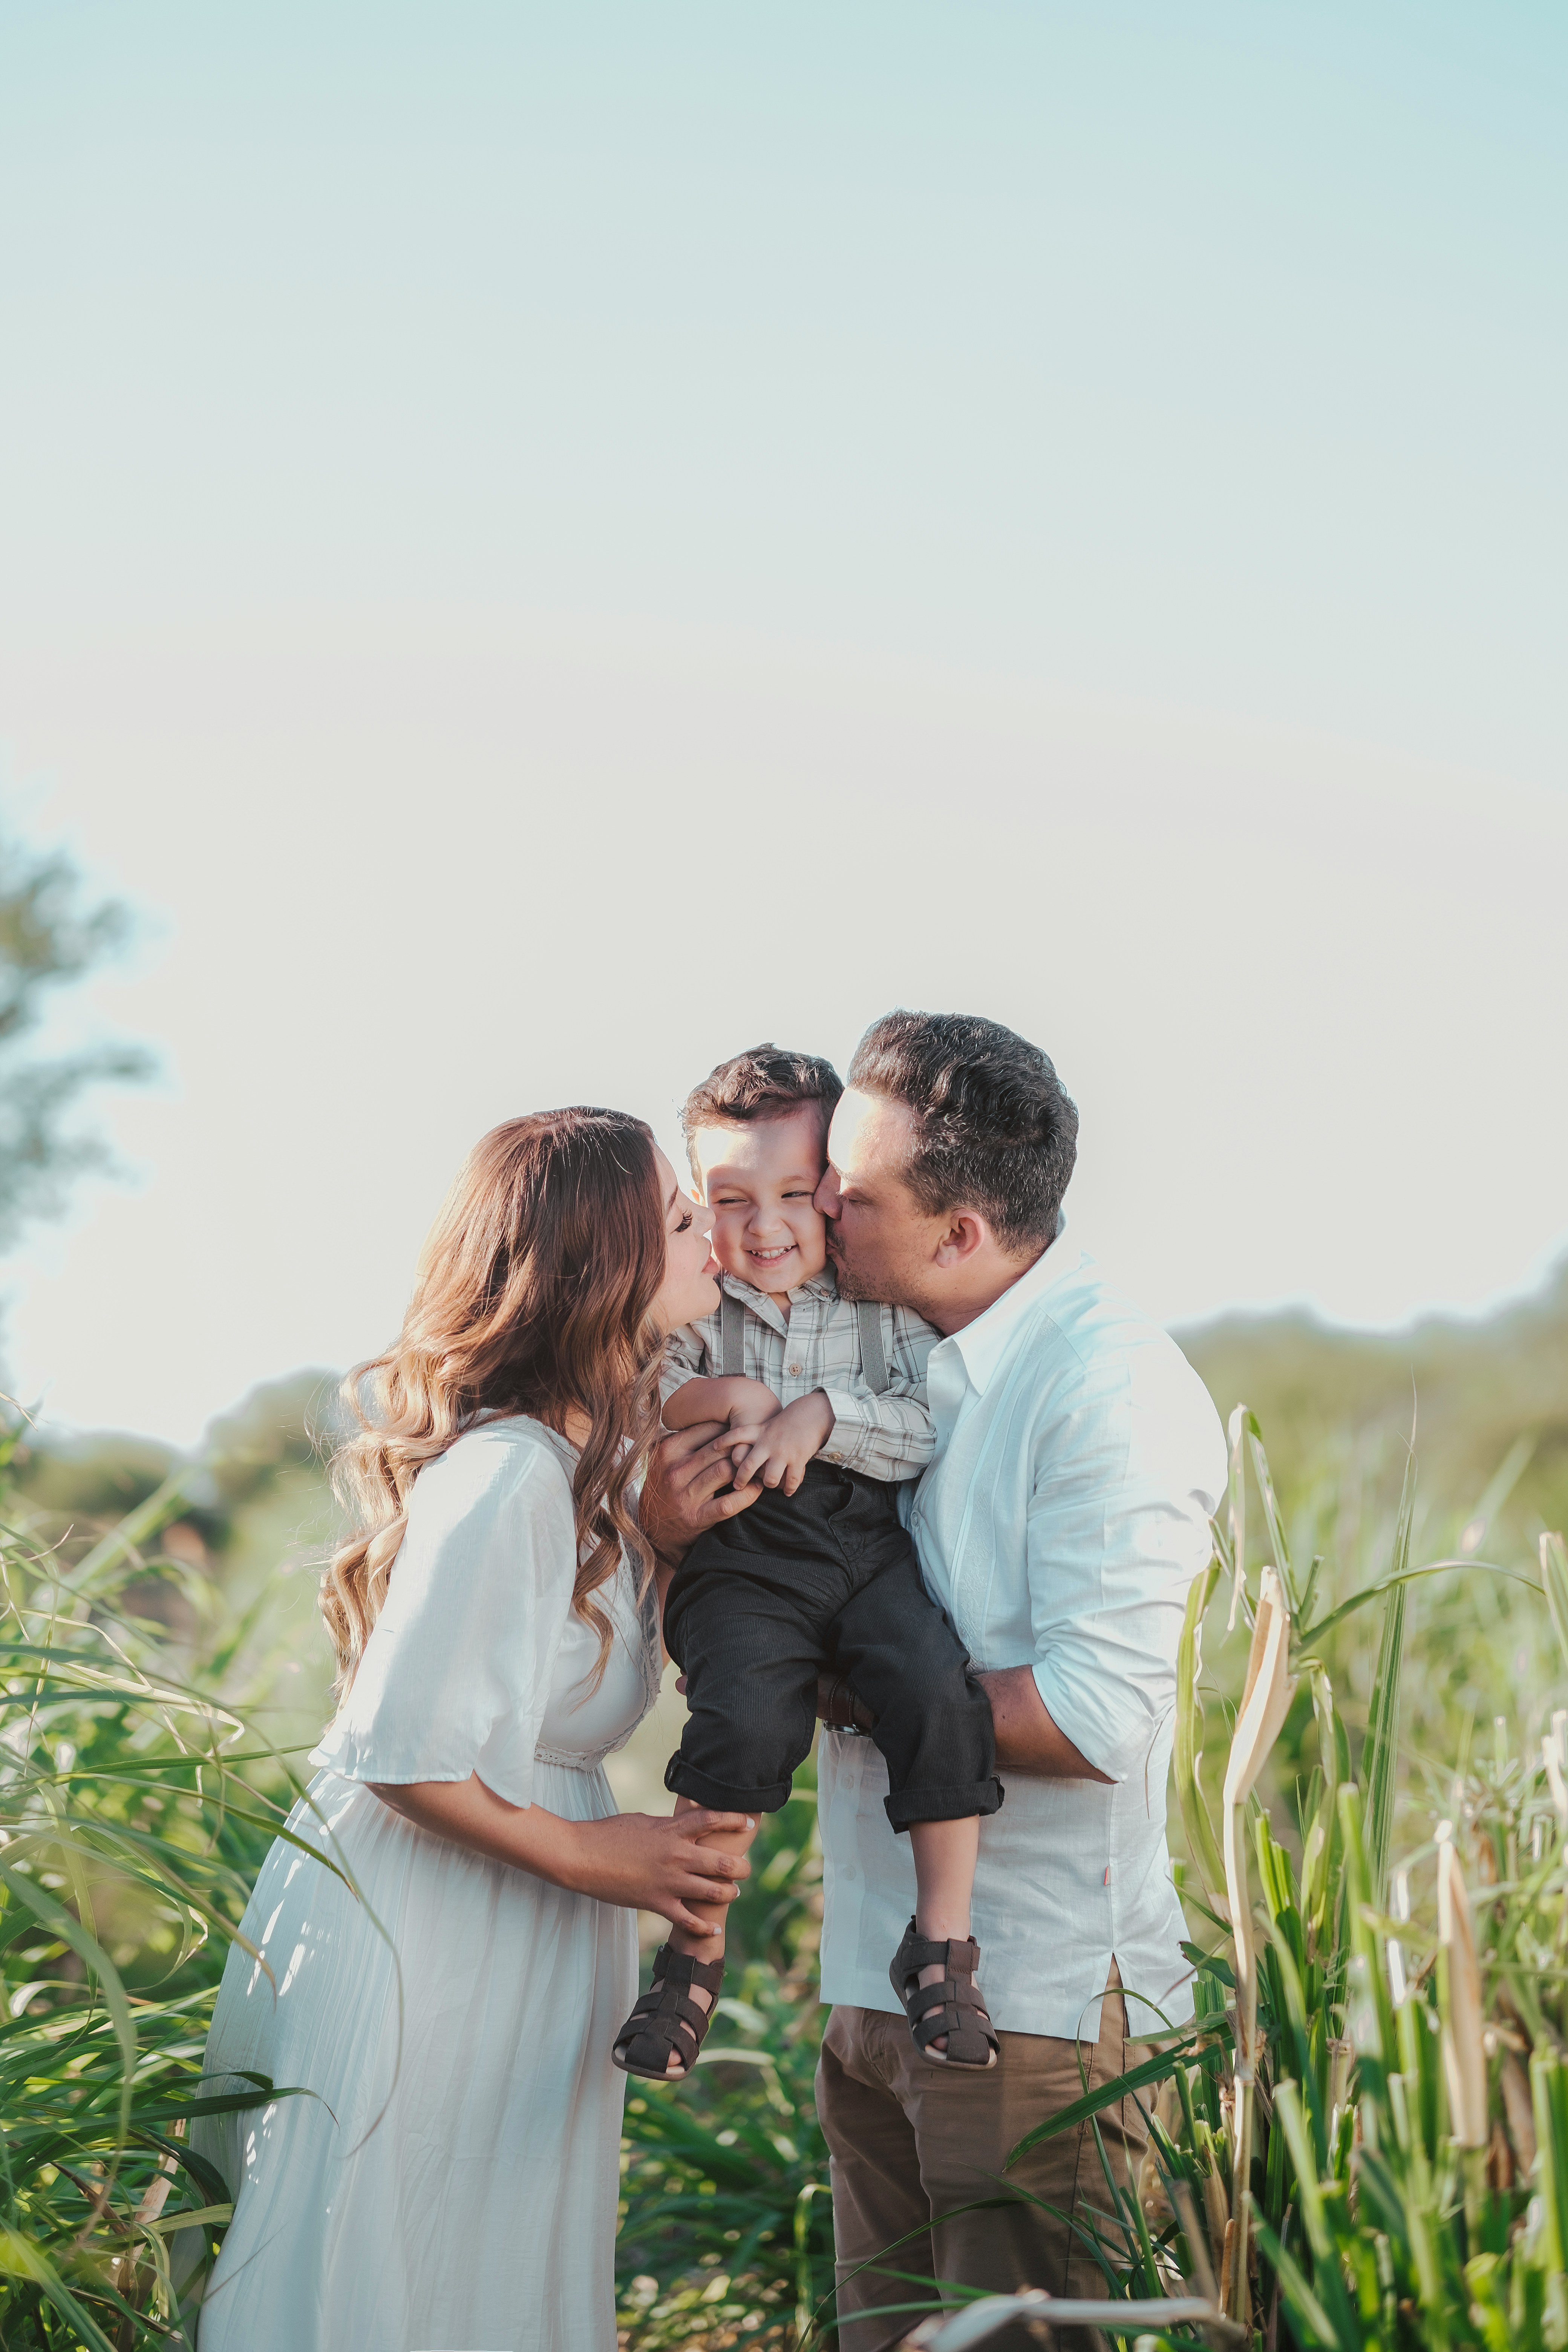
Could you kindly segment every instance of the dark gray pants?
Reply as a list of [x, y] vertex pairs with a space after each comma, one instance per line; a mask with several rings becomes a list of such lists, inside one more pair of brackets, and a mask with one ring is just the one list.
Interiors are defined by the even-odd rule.
[[665, 1613], [666, 1643], [686, 1675], [690, 1720], [665, 1776], [668, 1789], [727, 1811], [780, 1810], [814, 1736], [818, 1674], [826, 1665], [843, 1673], [873, 1717], [872, 1738], [888, 1761], [890, 1788], [885, 1809], [896, 1832], [916, 1822], [994, 1813], [1002, 1802], [989, 1700], [969, 1673], [967, 1656], [950, 1623], [926, 1592], [910, 1540], [898, 1521], [892, 1486], [815, 1461], [794, 1498], [766, 1488], [750, 1508], [700, 1535], [669, 1587]]

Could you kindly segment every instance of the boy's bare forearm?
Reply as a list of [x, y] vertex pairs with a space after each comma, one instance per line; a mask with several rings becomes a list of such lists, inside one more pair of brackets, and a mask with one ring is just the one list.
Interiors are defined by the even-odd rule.
[[739, 1419], [752, 1423], [771, 1417], [779, 1411], [779, 1400], [764, 1382], [743, 1377], [693, 1378], [674, 1391], [663, 1407], [665, 1427], [678, 1431], [708, 1422], [727, 1423]]

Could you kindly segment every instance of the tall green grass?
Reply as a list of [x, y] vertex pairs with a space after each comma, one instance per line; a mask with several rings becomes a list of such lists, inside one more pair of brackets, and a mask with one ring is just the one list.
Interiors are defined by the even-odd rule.
[[[180, 1506], [177, 1482], [71, 1566], [17, 1520], [8, 1482], [0, 1497], [0, 2341], [6, 2346], [124, 2352], [180, 2342], [179, 2295], [204, 2266], [229, 2214], [228, 2187], [189, 2147], [192, 2119], [237, 2103], [202, 2095], [199, 2073], [214, 1990], [258, 1865], [294, 1792], [280, 1759], [216, 1698], [237, 1628], [195, 1654], [176, 1659], [157, 1606], [168, 1584], [191, 1571], [156, 1555], [158, 1530]], [[0, 1483], [16, 1439], [13, 1431], [0, 1448]]]
[[[1500, 1716], [1489, 1750], [1425, 1764], [1424, 1829], [1393, 1867], [1401, 1692], [1407, 1668], [1410, 1591], [1423, 1579], [1461, 1572], [1473, 1591], [1498, 1576], [1535, 1589], [1538, 1634], [1559, 1641], [1555, 1681], [1568, 1695], [1568, 1564], [1560, 1537], [1541, 1537], [1541, 1580], [1470, 1558], [1412, 1563], [1413, 1480], [1406, 1476], [1384, 1572], [1358, 1593], [1321, 1609], [1320, 1562], [1292, 1564], [1257, 1429], [1233, 1422], [1233, 1497], [1215, 1570], [1194, 1589], [1185, 1633], [1175, 1776], [1191, 1858], [1186, 1893], [1208, 1931], [1187, 1948], [1196, 1972], [1196, 2021], [1137, 2070], [1036, 2126], [1014, 2155], [1083, 2121], [1134, 2086], [1152, 2104], [1150, 2152], [1136, 2185], [1113, 2180], [1085, 2225], [1110, 2300], [1196, 2299], [1210, 2318], [1105, 2331], [1145, 2352], [1208, 2341], [1342, 2352], [1466, 2347], [1479, 2352], [1563, 2352], [1568, 2332], [1568, 1716], [1515, 1730]], [[1274, 1780], [1247, 1809], [1248, 1865], [1216, 1838], [1204, 1782], [1203, 1691], [1197, 1675], [1205, 1620], [1223, 1570], [1252, 1623], [1255, 1661], [1271, 1579], [1289, 1611], [1287, 1680], [1309, 1695], [1317, 1754], [1309, 1771]], [[1371, 1703], [1356, 1760], [1324, 1659], [1330, 1637], [1366, 1604], [1382, 1612]], [[1243, 1440], [1263, 1509], [1263, 1559], [1247, 1567]], [[1256, 1953], [1255, 2026], [1247, 1992], [1250, 1953]], [[1247, 1737], [1243, 1708], [1230, 1751]]]
[[[1550, 1716], [1475, 1735], [1488, 1690], [1508, 1701], [1510, 1658], [1531, 1640], [1531, 1689], [1568, 1704], [1568, 1559], [1549, 1538], [1536, 1561], [1486, 1565], [1458, 1540], [1464, 1501], [1424, 1516], [1412, 1476], [1384, 1513], [1347, 1514], [1321, 1480], [1278, 1496], [1256, 1423], [1233, 1423], [1234, 1492], [1184, 1630], [1174, 1771], [1199, 2015], [1140, 2069], [1156, 2118], [1152, 2153], [1131, 2192], [1106, 2186], [1086, 2221], [1113, 2301], [1184, 2298], [1221, 2321], [1106, 2328], [1130, 2347], [1254, 2338], [1260, 2350], [1476, 2346], [1489, 2352], [1568, 2352], [1568, 1759]], [[0, 2345], [132, 2352], [183, 2341], [179, 2305], [222, 2236], [229, 2190], [189, 2148], [211, 1998], [255, 1873], [298, 1785], [230, 1685], [257, 1615], [228, 1613], [202, 1568], [159, 1555], [159, 1529], [186, 1492], [179, 1475], [83, 1556], [45, 1545], [10, 1495], [0, 1509]], [[808, 1788], [765, 1826], [733, 1925], [731, 1988], [692, 2083], [633, 2086], [626, 2118], [618, 2288], [624, 2342], [636, 2352], [831, 2341], [831, 2233], [825, 2156], [812, 2105], [820, 1868]], [[1272, 1746], [1258, 1738], [1251, 1789], [1231, 1767], [1265, 1568], [1275, 1575], [1287, 1623]], [[1030, 2135], [1068, 2129], [1115, 2093], [1113, 2085]]]

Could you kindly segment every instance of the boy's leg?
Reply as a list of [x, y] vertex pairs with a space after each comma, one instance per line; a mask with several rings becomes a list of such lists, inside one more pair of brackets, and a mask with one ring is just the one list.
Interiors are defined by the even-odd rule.
[[[874, 1718], [873, 1737], [889, 1764], [889, 1818], [910, 1835], [917, 1885], [915, 1925], [918, 1936], [934, 1944], [968, 1941], [980, 1816], [997, 1809], [1002, 1793], [994, 1774], [994, 1735], [989, 1703], [968, 1674], [968, 1659], [952, 1627], [928, 1597], [910, 1538], [896, 1524], [885, 1528], [874, 1549], [886, 1561], [841, 1612], [833, 1628], [836, 1658]], [[987, 2059], [983, 2016], [966, 2024], [956, 2056], [968, 2072], [994, 2062], [994, 2043]], [[940, 1984], [947, 1974], [946, 1955], [915, 1971], [921, 1988]], [[949, 2036], [942, 2032], [929, 2043], [937, 2060], [949, 2057]]]
[[789, 1800], [794, 1770], [808, 1753], [815, 1728], [816, 1683], [824, 1653], [823, 1610], [809, 1591], [793, 1590], [785, 1581], [728, 1566], [681, 1570], [672, 1586], [666, 1613], [666, 1643], [686, 1677], [689, 1715], [679, 1749], [666, 1769], [666, 1787], [695, 1804], [750, 1812], [776, 1811]]
[[919, 1822], [956, 1822], [997, 1811], [1004, 1794], [995, 1774], [994, 1729], [988, 1699], [969, 1673], [967, 1654], [951, 1625], [925, 1591], [912, 1545], [896, 1526], [879, 1548], [883, 1561], [846, 1602], [827, 1630], [835, 1659], [874, 1718], [872, 1737], [888, 1762], [890, 1786], [885, 1808], [896, 1832]]
[[[677, 1793], [677, 1811], [703, 1806], [746, 1814], [752, 1825], [741, 1841], [725, 1832], [727, 1851], [749, 1847], [759, 1813], [777, 1810], [787, 1801], [795, 1768], [810, 1749], [823, 1642], [812, 1621], [811, 1594], [792, 1590], [779, 1579], [721, 1564], [709, 1568], [700, 1545], [673, 1581], [666, 1606], [666, 1644], [686, 1675], [689, 1714], [679, 1749], [667, 1767], [666, 1785]], [[670, 2025], [668, 2004], [673, 1996], [707, 2019], [721, 1985], [727, 1906], [692, 1904], [691, 1909], [710, 1925], [705, 1935], [671, 1925], [666, 1947], [680, 1965], [657, 1968], [648, 1992], [616, 2042], [616, 2063], [680, 2079], [689, 2070], [706, 2025], [689, 2013], [679, 2031]], [[660, 2014], [639, 2024], [638, 2010], [662, 1995]], [[691, 1976], [687, 1962], [708, 1973], [705, 1979]]]
[[[670, 1922], [668, 1939], [672, 1948], [706, 1962], [723, 1958], [725, 1947], [725, 1926], [729, 1904], [722, 1902], [710, 1903], [688, 1897], [687, 1908], [707, 1927], [703, 1937]], [[749, 1814], [743, 1830], [716, 1829], [694, 1841], [698, 1845], [717, 1844], [729, 1857], [747, 1854], [757, 1832], [757, 1816]], [[674, 1810], [677, 1815], [700, 1809], [693, 1799], [678, 1794]]]
[[[972, 1940], [972, 1900], [978, 1853], [978, 1814], [959, 1819], [912, 1822], [909, 1830], [916, 1875], [915, 1928], [919, 1937], [937, 1944]], [[919, 1968], [916, 1981], [922, 1990], [942, 1982], [948, 1973], [944, 1960]], [[949, 2053], [949, 2041], [946, 2032], [933, 2037], [929, 2047], [943, 2057]], [[963, 2054], [966, 2063], [985, 2063], [979, 2044]]]
[[816, 1678], [825, 1657], [828, 1627], [856, 1581], [834, 1535], [834, 1518], [849, 1490], [848, 1475], [813, 1463], [795, 1497], [765, 1489], [748, 1510], [700, 1536], [668, 1588], [664, 1614], [665, 1644], [686, 1675], [689, 1715], [679, 1750], [666, 1770], [666, 1787], [698, 1802], [727, 1810], [776, 1811], [788, 1799], [793, 1771], [808, 1752], [816, 1726]]

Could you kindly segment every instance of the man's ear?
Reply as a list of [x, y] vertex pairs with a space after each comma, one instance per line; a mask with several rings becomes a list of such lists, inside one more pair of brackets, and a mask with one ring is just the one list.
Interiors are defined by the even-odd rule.
[[934, 1256], [936, 1265], [951, 1269], [966, 1264], [986, 1246], [992, 1238], [989, 1227], [984, 1217], [970, 1210], [955, 1210], [950, 1213], [939, 1239]]

